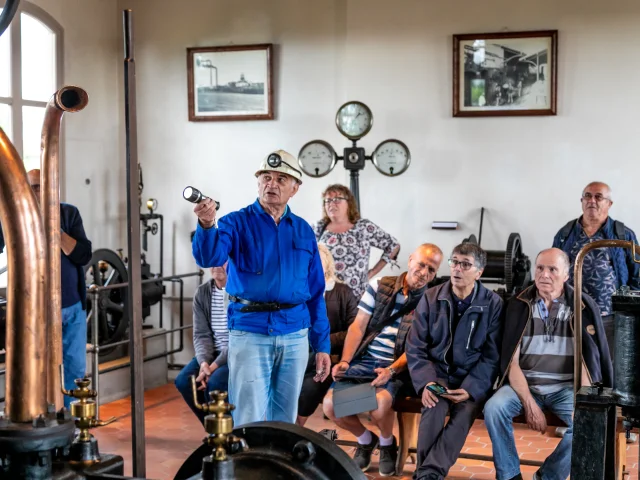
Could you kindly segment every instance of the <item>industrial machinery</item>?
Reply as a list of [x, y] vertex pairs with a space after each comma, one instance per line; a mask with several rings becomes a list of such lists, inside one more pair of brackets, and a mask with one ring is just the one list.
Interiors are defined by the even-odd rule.
[[[129, 327], [127, 287], [110, 290], [100, 290], [97, 308], [99, 330], [98, 335], [99, 346], [107, 345], [127, 339]], [[127, 264], [129, 259], [123, 255], [123, 250], [118, 248], [118, 253], [104, 248], [93, 251], [91, 261], [84, 267], [86, 284], [90, 289], [93, 285], [100, 287], [128, 282]], [[159, 274], [152, 273], [150, 264], [146, 260], [146, 253], [141, 253], [141, 281], [162, 277], [162, 271], [164, 247], [163, 240], [163, 215], [157, 213], [158, 202], [151, 198], [146, 201], [147, 213], [140, 213], [142, 251], [148, 252], [148, 234], [155, 235], [159, 232], [159, 263]], [[151, 306], [162, 302], [165, 288], [161, 281], [142, 283], [142, 316], [144, 320], [151, 315]], [[142, 205], [143, 180], [142, 169], [138, 164], [138, 203]], [[116, 347], [106, 347], [99, 350], [100, 356], [109, 356]], [[90, 296], [87, 297], [87, 314], [95, 309]], [[87, 334], [88, 341], [92, 340], [91, 322], [89, 322]], [[161, 304], [159, 311], [161, 326], [163, 309]]]
[[[626, 443], [618, 433], [624, 429], [627, 439], [632, 429], [640, 426], [640, 291], [632, 291], [623, 286], [612, 298], [615, 315], [614, 372], [614, 384], [612, 389], [599, 384], [582, 387], [582, 317], [580, 296], [576, 295], [574, 308], [575, 316], [575, 326], [574, 330], [576, 349], [574, 360], [575, 404], [571, 469], [571, 477], [583, 480], [618, 480], [624, 477], [624, 465], [618, 461], [620, 455], [619, 448], [626, 449]], [[575, 291], [580, 291], [582, 287], [582, 266], [586, 255], [591, 249], [607, 247], [631, 248], [634, 261], [640, 264], [640, 247], [629, 241], [619, 240], [599, 240], [582, 247], [576, 258], [574, 270]]]
[[[503, 289], [497, 289], [497, 293], [510, 296], [526, 288], [531, 281], [531, 262], [528, 256], [524, 253], [521, 238], [518, 233], [511, 233], [508, 238], [505, 250], [485, 250], [487, 255], [487, 263], [480, 280], [484, 283], [505, 285]], [[479, 245], [478, 241], [473, 234], [463, 240], [463, 243], [471, 243]]]
[[205, 405], [198, 403], [195, 377], [191, 377], [193, 394], [196, 407], [208, 413], [205, 419], [205, 429], [208, 434], [205, 444], [198, 448], [185, 462], [175, 476], [175, 480], [236, 480], [261, 478], [328, 480], [366, 479], [365, 475], [342, 449], [322, 435], [305, 428], [281, 422], [256, 422], [233, 429], [233, 421], [230, 413], [235, 407], [227, 402], [227, 392], [210, 391], [211, 402]]
[[[129, 318], [127, 305], [128, 299], [127, 287], [108, 290], [100, 290], [97, 311], [99, 328], [98, 333], [99, 346], [118, 342], [127, 338], [129, 327]], [[128, 282], [127, 263], [121, 252], [117, 253], [109, 249], [99, 249], [93, 252], [91, 260], [84, 268], [88, 287], [95, 285], [100, 287]], [[142, 310], [143, 318], [147, 318], [151, 313], [151, 306], [160, 303], [165, 292], [165, 288], [161, 281], [142, 283]], [[159, 277], [152, 273], [150, 266], [142, 255], [141, 274], [141, 281]], [[87, 313], [88, 315], [96, 308], [92, 303], [91, 296], [87, 296]], [[108, 356], [114, 349], [107, 347], [100, 350], [100, 356]], [[91, 321], [87, 331], [88, 339], [92, 340]], [[162, 307], [159, 314], [162, 315]]]

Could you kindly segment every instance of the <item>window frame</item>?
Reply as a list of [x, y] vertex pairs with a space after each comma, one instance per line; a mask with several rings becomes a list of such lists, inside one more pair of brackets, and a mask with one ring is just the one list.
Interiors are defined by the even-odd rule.
[[[24, 154], [23, 107], [28, 106], [44, 108], [49, 101], [42, 101], [26, 100], [22, 98], [22, 69], [21, 14], [26, 14], [41, 22], [55, 34], [55, 51], [56, 55], [55, 64], [55, 75], [56, 89], [60, 89], [63, 84], [64, 62], [63, 49], [64, 43], [63, 28], [53, 17], [40, 7], [32, 3], [22, 0], [19, 6], [15, 16], [8, 29], [3, 35], [10, 35], [10, 52], [11, 88], [9, 97], [0, 97], [0, 103], [11, 106], [12, 136], [11, 140], [22, 159]], [[5, 0], [0, 0], [0, 8], [5, 7]], [[61, 158], [65, 158], [61, 151]]]
[[[40, 7], [32, 3], [22, 0], [14, 17], [7, 31], [3, 35], [10, 35], [10, 50], [11, 88], [9, 97], [0, 97], [0, 103], [11, 106], [11, 123], [12, 133], [11, 140], [21, 158], [24, 158], [23, 106], [46, 107], [49, 100], [43, 101], [23, 100], [22, 95], [22, 67], [21, 14], [26, 14], [39, 21], [55, 34], [55, 86], [56, 90], [62, 87], [64, 72], [64, 41], [63, 28], [53, 17]], [[64, 192], [64, 179], [62, 175], [64, 168], [64, 142], [60, 141], [60, 185], [61, 193]], [[0, 291], [5, 288], [8, 278], [3, 271], [0, 275]], [[0, 255], [0, 267], [6, 267], [6, 245], [4, 250]], [[64, 125], [62, 125], [60, 136], [64, 139]], [[6, 1], [0, 0], [0, 8], [4, 8]]]

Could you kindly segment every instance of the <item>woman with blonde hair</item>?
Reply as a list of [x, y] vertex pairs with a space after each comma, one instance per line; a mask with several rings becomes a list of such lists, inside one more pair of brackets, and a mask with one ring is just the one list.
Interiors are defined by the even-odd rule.
[[[332, 366], [338, 363], [349, 327], [356, 317], [358, 300], [353, 296], [350, 288], [337, 278], [335, 271], [335, 265], [332, 255], [325, 244], [317, 244], [325, 277], [325, 300], [330, 327], [331, 357]], [[298, 404], [298, 412], [297, 423], [302, 426], [313, 413], [322, 401], [333, 381], [330, 375], [321, 383], [315, 381], [316, 370], [315, 361], [315, 353], [310, 352], [309, 362], [304, 378]]]
[[[400, 245], [396, 239], [369, 220], [360, 217], [355, 198], [349, 189], [343, 185], [335, 184], [327, 187], [323, 193], [323, 217], [314, 228], [317, 241], [326, 244], [335, 261], [336, 276], [351, 288], [358, 301], [365, 290], [369, 280], [379, 273], [386, 264], [395, 260], [400, 249]], [[383, 251], [381, 258], [373, 268], [369, 269], [369, 261], [372, 246]]]

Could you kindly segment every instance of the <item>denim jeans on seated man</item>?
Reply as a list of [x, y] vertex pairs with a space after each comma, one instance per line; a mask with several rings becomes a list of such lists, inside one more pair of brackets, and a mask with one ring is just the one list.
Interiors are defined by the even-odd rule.
[[[75, 379], [84, 377], [86, 372], [86, 353], [87, 325], [86, 312], [82, 307], [82, 302], [76, 302], [78, 303], [62, 309], [62, 330], [63, 352], [64, 378], [64, 387], [68, 390], [72, 390], [76, 388]], [[64, 406], [69, 410], [71, 401], [75, 399], [66, 395], [64, 395]]]
[[238, 400], [242, 398], [242, 408], [231, 411], [235, 426], [266, 420], [295, 423], [297, 415], [298, 401], [309, 354], [308, 328], [290, 334], [271, 336], [237, 330], [229, 330], [228, 364], [229, 368], [229, 402], [234, 405], [238, 405]]
[[[196, 408], [194, 403], [191, 376], [198, 377], [200, 368], [197, 358], [194, 357], [189, 364], [181, 370], [175, 380], [175, 385], [187, 404], [199, 419], [203, 425], [206, 414], [201, 410]], [[209, 393], [215, 390], [228, 391], [228, 383], [229, 373], [228, 366], [225, 364], [215, 369], [208, 379], [206, 390], [198, 390], [198, 402], [205, 403], [211, 401]]]
[[[522, 404], [518, 396], [510, 386], [506, 385], [500, 388], [490, 399], [486, 404], [484, 410], [484, 420], [491, 439], [497, 480], [507, 480], [516, 477], [520, 472], [520, 464], [513, 433], [513, 418], [524, 413]], [[569, 477], [571, 468], [571, 457], [574, 398], [572, 388], [566, 388], [557, 392], [546, 395], [541, 395], [531, 391], [531, 394], [540, 408], [552, 412], [565, 423], [569, 426], [562, 439], [553, 452], [546, 459], [537, 474], [540, 480], [565, 480]]]

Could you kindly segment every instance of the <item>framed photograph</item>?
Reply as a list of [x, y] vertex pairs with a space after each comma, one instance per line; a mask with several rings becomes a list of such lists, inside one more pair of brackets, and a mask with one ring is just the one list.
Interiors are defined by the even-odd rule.
[[274, 119], [273, 106], [272, 63], [272, 44], [247, 45], [214, 47], [187, 48], [188, 95], [189, 121], [262, 120]]
[[453, 117], [556, 115], [557, 93], [557, 39], [558, 31], [511, 32], [453, 35]]

